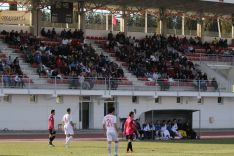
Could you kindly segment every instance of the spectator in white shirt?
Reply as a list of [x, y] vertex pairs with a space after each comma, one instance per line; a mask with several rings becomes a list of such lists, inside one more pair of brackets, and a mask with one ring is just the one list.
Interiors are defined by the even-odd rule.
[[180, 138], [182, 138], [182, 137], [179, 131], [178, 130], [177, 120], [175, 118], [173, 121], [172, 128], [171, 129], [174, 134]]

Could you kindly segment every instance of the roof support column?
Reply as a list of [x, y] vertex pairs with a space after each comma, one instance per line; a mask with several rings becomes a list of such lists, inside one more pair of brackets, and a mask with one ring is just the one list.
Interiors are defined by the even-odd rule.
[[32, 14], [32, 20], [31, 20], [32, 22], [31, 33], [36, 36], [39, 36], [40, 35], [41, 23], [41, 18], [42, 14], [40, 8], [39, 9], [40, 5], [40, 1], [36, 0], [33, 0], [32, 3], [32, 12], [31, 10]]
[[147, 9], [145, 12], [145, 30], [144, 30], [146, 34], [148, 31], [148, 20], [147, 15], [148, 17]]
[[220, 24], [220, 20], [219, 17], [217, 18], [218, 30], [219, 38], [223, 37], [222, 36]]
[[78, 12], [79, 16], [77, 17], [79, 17], [78, 24], [79, 29], [82, 29], [85, 33], [85, 15], [84, 6], [85, 2], [82, 0], [78, 0]]
[[167, 24], [166, 21], [165, 12], [163, 8], [160, 8], [160, 17], [159, 28], [160, 26], [159, 34], [164, 35], [166, 35]]
[[109, 25], [108, 18], [109, 14], [106, 14], [106, 31], [108, 31]]
[[183, 14], [182, 19], [182, 34], [184, 37], [185, 33], [185, 16]]
[[125, 8], [123, 9], [122, 20], [122, 30], [124, 33], [126, 37], [127, 35], [127, 13]]
[[234, 25], [232, 25], [232, 39], [234, 39]]
[[204, 24], [203, 20], [205, 19], [202, 18], [200, 19], [198, 19], [197, 22], [197, 36], [202, 38], [203, 40], [204, 30]]
[[232, 36], [231, 34], [233, 40], [234, 38], [234, 14], [232, 14], [232, 19], [231, 17], [232, 23]]

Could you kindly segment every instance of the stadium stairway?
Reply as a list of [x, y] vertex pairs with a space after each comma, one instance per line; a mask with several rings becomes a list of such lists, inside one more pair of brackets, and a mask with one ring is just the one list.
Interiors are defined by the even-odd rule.
[[230, 81], [228, 79], [221, 74], [215, 70], [208, 66], [206, 62], [198, 61], [194, 62], [199, 65], [199, 68], [202, 72], [207, 73], [208, 79], [210, 79], [215, 78], [218, 83], [221, 82], [219, 86], [219, 89], [223, 91], [231, 90], [230, 86], [231, 88]]
[[134, 75], [130, 72], [129, 71], [126, 66], [123, 66], [124, 62], [119, 61], [116, 57], [111, 56], [111, 54], [107, 52], [102, 48], [101, 48], [99, 44], [95, 43], [95, 41], [94, 40], [86, 39], [85, 38], [85, 43], [90, 44], [91, 44], [93, 48], [94, 48], [96, 53], [100, 55], [101, 54], [105, 55], [106, 57], [107, 55], [110, 60], [111, 61], [115, 63], [122, 68], [124, 72], [124, 76], [130, 81], [131, 81], [134, 86], [140, 86], [138, 87], [145, 86], [145, 81], [139, 81], [135, 75]]
[[34, 85], [34, 89], [37, 86], [45, 85], [46, 86], [48, 85], [47, 80], [48, 79], [42, 78], [41, 79], [36, 71], [36, 68], [33, 68], [28, 62], [27, 64], [23, 58], [22, 58], [20, 53], [16, 53], [15, 54], [14, 49], [10, 48], [9, 47], [8, 45], [4, 43], [0, 40], [0, 49], [1, 53], [6, 55], [7, 59], [10, 55], [12, 62], [17, 56], [19, 59], [19, 63], [22, 71], [28, 78], [28, 79], [32, 80], [30, 85]]

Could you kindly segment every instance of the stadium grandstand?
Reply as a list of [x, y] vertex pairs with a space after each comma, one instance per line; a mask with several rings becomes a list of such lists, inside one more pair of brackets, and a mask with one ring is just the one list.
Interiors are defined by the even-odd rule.
[[[0, 7], [0, 91], [0, 129], [17, 130], [47, 130], [47, 116], [51, 109], [56, 109], [56, 125], [60, 126], [61, 118], [68, 106], [72, 109], [73, 119], [78, 130], [89, 129], [101, 129], [103, 116], [107, 114], [108, 108], [115, 107], [116, 113], [122, 124], [129, 111], [133, 111], [141, 125], [147, 122], [155, 124], [159, 121], [177, 119], [184, 123], [189, 123], [190, 127], [197, 130], [208, 129], [234, 129], [234, 121], [234, 38], [234, 4], [221, 1], [181, 0], [130, 0], [65, 0], [61, 1], [57, 0], [0, 0]], [[11, 117], [7, 117], [11, 111]]]

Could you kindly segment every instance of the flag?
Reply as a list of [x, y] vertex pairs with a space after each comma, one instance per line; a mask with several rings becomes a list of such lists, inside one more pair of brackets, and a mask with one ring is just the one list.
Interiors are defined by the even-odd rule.
[[112, 20], [112, 24], [115, 25], [116, 25], [117, 20], [116, 22], [116, 16], [113, 16]]

